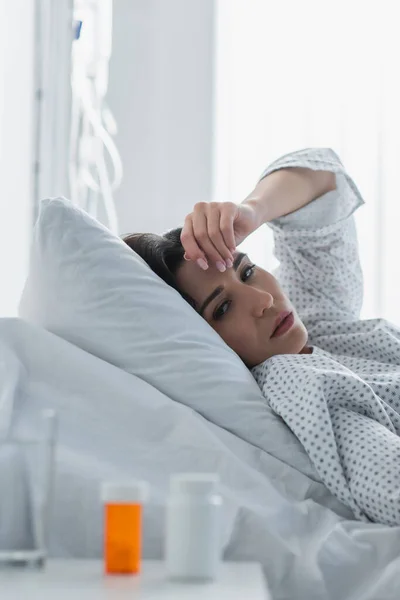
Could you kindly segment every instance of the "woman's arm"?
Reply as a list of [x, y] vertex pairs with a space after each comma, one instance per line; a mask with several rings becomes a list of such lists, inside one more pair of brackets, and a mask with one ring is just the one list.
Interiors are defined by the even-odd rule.
[[[332, 321], [346, 321], [358, 319], [363, 298], [363, 284], [354, 217], [354, 213], [363, 203], [360, 193], [338, 157], [331, 149], [311, 148], [287, 155], [279, 159], [269, 167], [264, 174], [270, 176], [281, 171], [287, 171], [288, 167], [320, 173], [325, 177], [330, 172], [335, 178], [335, 185], [328, 191], [315, 198], [313, 202], [309, 201], [295, 211], [276, 218], [268, 223], [274, 234], [274, 253], [279, 262], [276, 274], [282, 286], [294, 304], [313, 341], [325, 333], [334, 331]], [[322, 193], [315, 187], [314, 194]]]
[[263, 224], [296, 211], [312, 201], [328, 192], [336, 189], [336, 178], [334, 173], [325, 171], [315, 171], [310, 169], [294, 167], [272, 172], [260, 180], [254, 189], [246, 198], [242, 204], [249, 206], [256, 212], [259, 225]]
[[232, 251], [249, 235], [262, 224], [267, 222], [274, 232], [274, 253], [279, 262], [277, 276], [282, 286], [292, 301], [311, 335], [321, 335], [325, 325], [335, 320], [350, 320], [358, 318], [363, 296], [363, 286], [356, 231], [353, 214], [363, 203], [362, 197], [353, 181], [346, 172], [339, 158], [332, 150], [324, 148], [310, 148], [283, 156], [268, 167], [253, 191], [241, 204], [225, 203], [199, 203], [191, 214], [187, 216], [182, 233], [182, 242], [188, 258], [197, 261], [201, 268], [207, 268], [213, 261], [221, 271], [231, 266]]
[[181, 236], [181, 240], [185, 250], [186, 258], [197, 262], [201, 268], [206, 269], [213, 263], [222, 271], [232, 266], [234, 249], [249, 235], [263, 224], [296, 211], [327, 192], [335, 189], [335, 174], [328, 171], [293, 166], [274, 170], [263, 177], [252, 191], [240, 205], [230, 202], [201, 202], [196, 204], [192, 212], [186, 217]]

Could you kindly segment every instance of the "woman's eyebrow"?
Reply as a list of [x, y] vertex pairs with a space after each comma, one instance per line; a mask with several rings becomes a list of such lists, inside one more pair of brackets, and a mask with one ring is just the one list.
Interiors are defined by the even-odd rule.
[[[205, 310], [210, 303], [220, 294], [221, 294], [224, 288], [223, 286], [218, 286], [205, 300], [201, 306], [198, 313], [202, 316]], [[236, 272], [241, 262], [247, 255], [244, 253], [238, 253], [234, 260], [233, 267]]]
[[233, 265], [234, 270], [237, 271], [238, 268], [241, 262], [247, 255], [244, 253], [238, 253], [234, 260]]
[[222, 286], [218, 286], [205, 300], [201, 306], [199, 310], [199, 314], [202, 316], [205, 310], [210, 303], [211, 302], [220, 294], [221, 294], [224, 289], [224, 287]]

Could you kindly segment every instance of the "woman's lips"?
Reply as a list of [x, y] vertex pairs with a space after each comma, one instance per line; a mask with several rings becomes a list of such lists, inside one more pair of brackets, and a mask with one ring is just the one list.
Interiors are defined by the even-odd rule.
[[278, 316], [276, 320], [274, 325], [274, 329], [271, 335], [271, 338], [279, 337], [286, 333], [286, 332], [290, 330], [294, 323], [294, 317], [293, 312], [289, 311], [282, 311]]

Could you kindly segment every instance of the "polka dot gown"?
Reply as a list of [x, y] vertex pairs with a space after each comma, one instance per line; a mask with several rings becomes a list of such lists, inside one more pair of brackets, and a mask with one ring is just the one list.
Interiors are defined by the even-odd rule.
[[353, 213], [363, 202], [354, 182], [349, 178], [335, 153], [327, 149], [308, 149], [284, 157], [272, 165], [262, 176], [281, 168], [296, 167], [328, 170], [336, 173], [337, 188], [292, 214], [273, 222], [276, 255], [280, 263], [277, 276], [307, 328], [313, 351], [312, 355], [278, 355], [255, 367], [253, 374], [271, 408], [282, 417], [303, 445], [324, 483], [337, 498], [351, 508], [357, 518], [392, 525], [400, 525], [400, 330], [382, 319], [363, 321], [359, 319], [363, 290]]

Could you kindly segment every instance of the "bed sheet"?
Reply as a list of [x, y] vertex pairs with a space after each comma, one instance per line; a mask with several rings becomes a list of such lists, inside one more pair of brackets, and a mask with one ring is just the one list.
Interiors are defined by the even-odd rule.
[[[170, 473], [182, 471], [218, 471], [221, 477], [225, 502], [223, 535], [226, 558], [256, 560], [262, 563], [274, 599], [366, 599], [397, 599], [400, 582], [400, 529], [354, 521], [350, 512], [330, 495], [323, 485], [253, 445], [210, 423], [185, 406], [176, 403], [139, 379], [108, 364], [49, 333], [17, 319], [0, 319], [0, 433], [12, 432], [18, 435], [35, 435], [39, 428], [39, 410], [50, 407], [56, 409], [59, 419], [59, 436], [54, 509], [51, 516], [51, 555], [59, 557], [100, 557], [102, 542], [102, 518], [99, 490], [101, 480], [131, 477], [145, 479], [150, 483], [152, 493], [145, 510], [144, 533], [144, 554], [155, 559], [162, 556], [164, 509]], [[0, 481], [1, 490], [9, 490], [9, 482]]]

